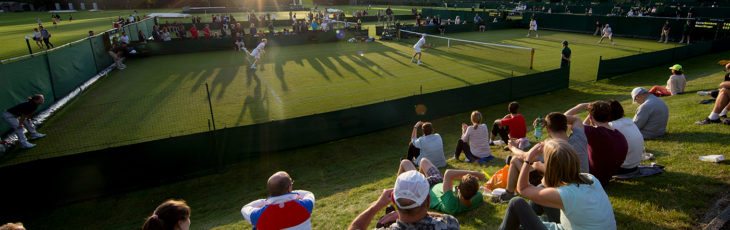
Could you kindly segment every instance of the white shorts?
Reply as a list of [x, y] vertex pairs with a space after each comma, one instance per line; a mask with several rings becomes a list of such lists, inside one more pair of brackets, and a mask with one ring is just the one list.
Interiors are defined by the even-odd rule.
[[533, 26], [532, 28], [531, 26], [529, 30], [532, 31], [537, 31], [537, 26]]
[[259, 50], [255, 50], [251, 53], [251, 57], [252, 56], [257, 59], [260, 59], [261, 58], [261, 54], [257, 51]]
[[604, 34], [603, 36], [604, 38], [607, 37], [611, 38], [612, 37], [612, 33], [608, 34]]
[[420, 48], [414, 48], [415, 52], [417, 53], [421, 53], [422, 52]]

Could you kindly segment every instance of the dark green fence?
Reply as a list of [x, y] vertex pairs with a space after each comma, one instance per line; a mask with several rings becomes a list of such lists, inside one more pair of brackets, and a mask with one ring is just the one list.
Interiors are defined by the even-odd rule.
[[678, 47], [670, 49], [653, 52], [634, 55], [620, 58], [605, 60], [600, 60], [596, 79], [599, 80], [612, 77], [623, 74], [660, 65], [673, 63], [678, 61], [687, 59], [693, 57], [710, 53], [724, 51], [730, 49], [730, 39], [726, 38], [721, 40], [700, 42], [690, 45]]
[[[0, 110], [4, 110], [25, 101], [27, 97], [33, 94], [43, 94], [47, 101], [39, 107], [39, 111], [47, 108], [55, 102], [68, 94], [112, 63], [112, 59], [107, 52], [109, 45], [109, 37], [117, 33], [113, 29], [106, 32], [70, 43], [48, 51], [39, 52], [24, 58], [20, 58], [16, 61], [0, 64], [0, 83], [3, 87], [0, 97]], [[152, 25], [154, 25], [154, 19], [147, 19], [140, 22], [122, 28], [123, 31], [143, 30], [144, 34], [151, 34]], [[7, 133], [11, 128], [4, 122], [0, 122], [0, 134]], [[139, 41], [138, 32], [129, 33], [131, 41]]]
[[[14, 209], [0, 209], [0, 217], [25, 216], [60, 205], [108, 194], [179, 180], [194, 175], [223, 169], [225, 165], [254, 157], [262, 153], [278, 151], [327, 142], [406, 124], [410, 124], [418, 120], [430, 120], [483, 107], [565, 88], [569, 86], [569, 70], [565, 68], [464, 87], [419, 95], [342, 110], [288, 119], [175, 137], [65, 156], [28, 162], [0, 168], [0, 175], [13, 175], [3, 179], [5, 183], [21, 189], [0, 189], [0, 203]], [[428, 109], [425, 115], [415, 114], [414, 105], [424, 104]]]
[[[449, 33], [470, 32], [478, 30], [478, 25], [473, 23], [466, 23], [468, 24], [452, 25], [447, 25], [445, 33]], [[501, 22], [493, 23], [489, 22], [485, 23], [485, 30], [496, 30], [514, 28], [519, 27], [520, 23], [519, 21], [513, 21], [511, 22]], [[420, 26], [407, 25], [400, 28], [405, 29], [411, 31], [422, 33], [433, 34], [440, 34], [439, 27], [437, 26]], [[383, 26], [376, 26], [376, 31], [377, 35], [382, 35], [384, 28]]]

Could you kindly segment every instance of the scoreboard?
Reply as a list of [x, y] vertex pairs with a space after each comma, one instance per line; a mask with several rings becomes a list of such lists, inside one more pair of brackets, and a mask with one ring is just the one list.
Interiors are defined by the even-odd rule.
[[724, 19], [700, 19], [695, 22], [695, 31], [692, 35], [699, 37], [712, 40], [730, 35], [730, 20]]

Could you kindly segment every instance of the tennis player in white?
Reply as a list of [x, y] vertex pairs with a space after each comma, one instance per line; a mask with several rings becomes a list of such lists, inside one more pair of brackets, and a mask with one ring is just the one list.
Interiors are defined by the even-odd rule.
[[252, 64], [250, 68], [252, 69], [256, 69], [256, 64], [260, 61], [261, 55], [265, 54], [264, 48], [267, 43], [267, 39], [262, 39], [261, 41], [255, 49], [251, 53], [247, 53], [247, 54], [255, 59], [254, 63]]
[[418, 56], [417, 63], [418, 65], [422, 65], [422, 63], [420, 60], [422, 55], [421, 46], [430, 47], [424, 43], [427, 41], [425, 40], [426, 36], [426, 34], [422, 34], [422, 36], [418, 41], [413, 47], [415, 51], [415, 52], [411, 60], [411, 62], [416, 62], [416, 61], [415, 57]]
[[614, 46], [615, 46], [615, 43], [612, 38], [612, 30], [609, 24], [606, 24], [603, 29], [602, 34], [603, 34], [601, 38], [598, 42], [599, 45], [603, 40], [604, 38], [608, 37]]
[[537, 23], [535, 19], [536, 18], [531, 18], [530, 23], [530, 25], [527, 36], [525, 37], [530, 37], [530, 35], [531, 31], [535, 31], [535, 38], [538, 38]]

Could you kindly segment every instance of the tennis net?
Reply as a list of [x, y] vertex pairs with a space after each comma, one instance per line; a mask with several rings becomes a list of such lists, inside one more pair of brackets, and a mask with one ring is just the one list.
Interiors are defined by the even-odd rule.
[[[445, 55], [457, 58], [467, 58], [471, 60], [479, 60], [480, 62], [498, 64], [503, 65], [503, 64], [533, 69], [534, 48], [516, 46], [492, 43], [481, 42], [433, 35], [427, 35], [426, 39], [426, 43], [432, 51], [441, 52]], [[416, 43], [424, 33], [415, 32], [406, 30], [399, 30], [398, 37], [400, 41]]]

